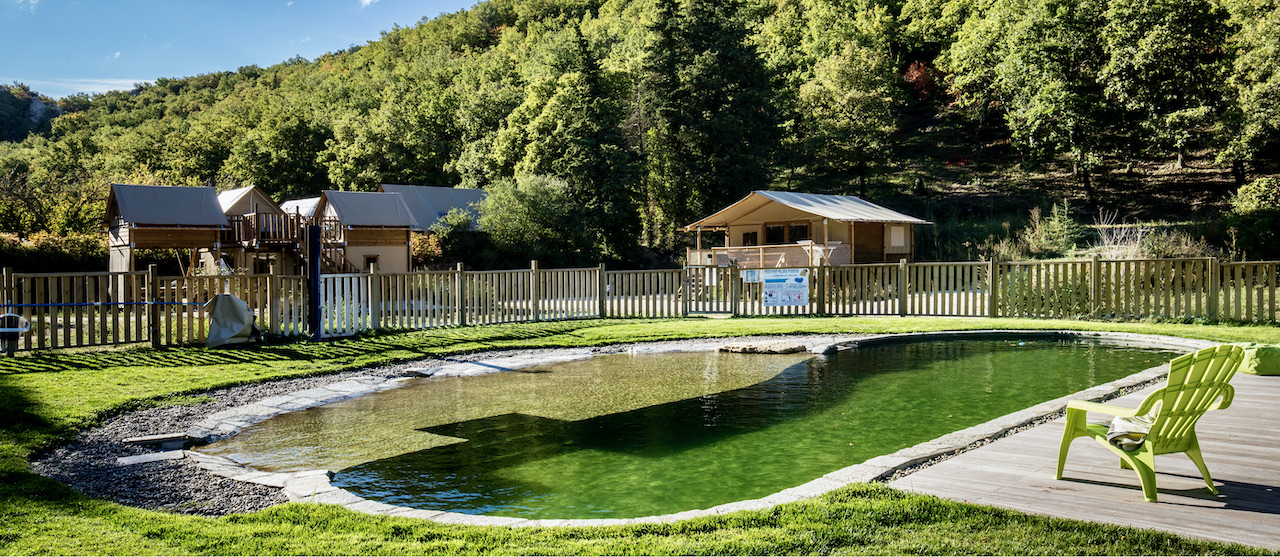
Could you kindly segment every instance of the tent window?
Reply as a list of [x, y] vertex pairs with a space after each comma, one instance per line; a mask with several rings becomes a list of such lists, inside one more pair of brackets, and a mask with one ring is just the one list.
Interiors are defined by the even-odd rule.
[[742, 235], [742, 246], [755, 246], [759, 244], [759, 235], [758, 231], [754, 231], [750, 232], [744, 232]]
[[788, 241], [792, 243], [810, 239], [809, 228], [809, 224], [806, 223], [802, 224], [791, 224], [788, 228]]
[[889, 244], [891, 248], [906, 248], [906, 231], [905, 226], [897, 225], [889, 226]]
[[786, 242], [785, 233], [785, 226], [781, 225], [769, 225], [765, 227], [765, 245], [771, 245], [782, 244]]

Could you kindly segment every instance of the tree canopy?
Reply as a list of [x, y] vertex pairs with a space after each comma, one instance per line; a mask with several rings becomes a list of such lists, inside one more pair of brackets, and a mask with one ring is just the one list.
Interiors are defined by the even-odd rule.
[[[535, 232], [493, 228], [514, 255], [534, 237], [567, 246], [580, 264], [603, 260], [634, 264], [672, 259], [688, 241], [676, 228], [763, 187], [869, 195], [868, 184], [880, 177], [924, 172], [907, 166], [912, 136], [944, 114], [965, 120], [972, 151], [1005, 141], [1021, 166], [1066, 165], [1088, 198], [1110, 171], [1142, 160], [1180, 165], [1190, 152], [1235, 168], [1237, 185], [1272, 171], [1280, 137], [1280, 3], [1272, 0], [700, 0], [487, 0], [472, 8], [392, 29], [369, 43], [318, 57], [182, 78], [160, 78], [130, 90], [50, 100], [20, 84], [0, 87], [0, 233], [92, 232], [105, 202], [105, 183], [126, 181], [227, 188], [253, 184], [282, 199], [314, 195], [324, 189], [373, 190], [380, 182], [482, 187], [525, 208], [518, 221], [549, 228]], [[575, 234], [558, 236], [552, 228], [571, 226]]]

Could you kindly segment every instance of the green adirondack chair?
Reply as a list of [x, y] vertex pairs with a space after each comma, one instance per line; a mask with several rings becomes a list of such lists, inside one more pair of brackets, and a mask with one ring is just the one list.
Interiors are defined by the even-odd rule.
[[[1070, 401], [1067, 407], [1066, 424], [1059, 451], [1056, 479], [1062, 479], [1064, 465], [1070, 444], [1076, 437], [1091, 437], [1120, 456], [1122, 468], [1133, 468], [1140, 478], [1145, 501], [1157, 502], [1154, 460], [1155, 455], [1183, 452], [1196, 464], [1212, 494], [1218, 493], [1202, 457], [1195, 431], [1195, 424], [1206, 411], [1227, 408], [1233, 400], [1234, 390], [1229, 383], [1239, 367], [1243, 357], [1243, 351], [1239, 346], [1224, 345], [1205, 349], [1172, 360], [1166, 386], [1150, 395], [1136, 410], [1084, 401]], [[1108, 424], [1087, 424], [1086, 417], [1089, 411], [1124, 417], [1152, 417], [1151, 427], [1141, 445], [1132, 450], [1125, 450], [1108, 442]]]

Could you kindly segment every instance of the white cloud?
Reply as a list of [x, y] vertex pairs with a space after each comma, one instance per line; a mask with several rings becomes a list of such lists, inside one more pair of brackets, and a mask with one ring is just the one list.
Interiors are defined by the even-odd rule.
[[295, 3], [292, 1], [290, 1], [286, 3], [286, 7], [290, 7]]
[[362, 7], [366, 7], [373, 3], [375, 3], [379, 0], [360, 0], [361, 6]]
[[36, 7], [40, 0], [15, 0], [14, 5], [20, 9], [24, 7], [29, 7], [31, 13], [35, 14]]
[[120, 51], [116, 51], [113, 57], [115, 59], [119, 59], [122, 53]]

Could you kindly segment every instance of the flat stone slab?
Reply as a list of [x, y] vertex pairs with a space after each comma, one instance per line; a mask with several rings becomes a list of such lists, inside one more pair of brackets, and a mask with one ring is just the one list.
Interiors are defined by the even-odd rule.
[[128, 466], [145, 463], [185, 458], [185, 454], [183, 450], [172, 450], [170, 451], [158, 452], [126, 457], [118, 457], [116, 463], [119, 466]]

